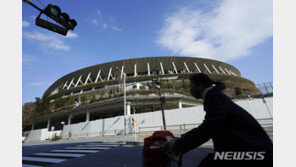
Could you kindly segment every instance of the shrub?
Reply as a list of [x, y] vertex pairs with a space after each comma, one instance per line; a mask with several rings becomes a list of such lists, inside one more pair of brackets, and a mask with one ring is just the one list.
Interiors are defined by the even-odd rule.
[[140, 90], [145, 90], [147, 88], [143, 85], [141, 85], [140, 88]]
[[75, 100], [77, 98], [73, 96], [69, 96], [68, 101], [68, 105], [74, 105], [75, 104]]
[[58, 97], [60, 98], [55, 99], [54, 104], [55, 108], [59, 108], [65, 106], [66, 104], [67, 99], [62, 97]]
[[96, 96], [95, 92], [92, 91], [90, 95], [90, 103], [92, 103], [98, 101], [97, 97]]
[[182, 88], [185, 90], [189, 89], [189, 82], [184, 80], [182, 80]]
[[238, 95], [242, 95], [242, 91], [240, 87], [234, 87], [235, 94]]
[[141, 92], [140, 90], [138, 94], [143, 95], [149, 95], [150, 94], [149, 91], [143, 90], [141, 90]]
[[181, 83], [179, 82], [175, 82], [174, 85], [176, 90], [180, 90], [182, 87]]
[[156, 90], [154, 89], [149, 89], [149, 93], [152, 94], [156, 94]]
[[120, 94], [114, 94], [114, 96], [112, 97], [116, 98], [120, 97]]
[[51, 140], [54, 141], [60, 140], [61, 138], [61, 136], [60, 136], [55, 133], [54, 134]]
[[84, 104], [86, 104], [84, 103], [88, 100], [86, 96], [85, 95], [81, 95], [80, 98], [81, 103]]
[[133, 85], [133, 89], [136, 89], [137, 87], [137, 85]]

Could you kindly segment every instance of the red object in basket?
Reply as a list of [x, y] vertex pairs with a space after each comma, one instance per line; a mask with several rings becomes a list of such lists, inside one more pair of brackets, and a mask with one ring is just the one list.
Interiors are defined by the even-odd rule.
[[169, 157], [167, 153], [168, 149], [169, 148], [162, 147], [162, 146], [164, 143], [176, 138], [171, 132], [167, 131], [157, 131], [153, 133], [153, 135], [144, 139], [144, 144], [142, 153], [143, 159], [143, 166], [146, 167], [157, 167], [166, 166], [166, 165], [169, 161]]

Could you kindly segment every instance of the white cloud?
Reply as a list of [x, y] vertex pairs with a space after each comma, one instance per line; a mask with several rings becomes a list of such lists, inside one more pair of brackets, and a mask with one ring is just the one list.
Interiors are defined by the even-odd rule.
[[36, 58], [33, 56], [29, 54], [23, 53], [22, 54], [22, 63], [27, 65], [34, 61], [35, 61]]
[[22, 21], [22, 27], [29, 27], [30, 25], [30, 23], [26, 21]]
[[105, 22], [102, 26], [104, 29], [107, 28], [107, 24]]
[[75, 33], [71, 33], [73, 32], [68, 31], [68, 34], [67, 32], [66, 38], [77, 38], [79, 36]]
[[47, 34], [41, 33], [37, 31], [33, 31], [35, 32], [25, 32], [23, 33], [23, 37], [29, 40], [38, 41], [41, 46], [42, 47], [46, 49], [50, 48], [51, 49], [58, 50], [69, 51], [70, 47], [66, 44], [64, 42], [61, 38], [52, 34]]
[[116, 31], [122, 31], [122, 29], [115, 26], [112, 26], [112, 29]]
[[273, 10], [272, 1], [268, 0], [225, 0], [215, 9], [206, 13], [198, 9], [184, 7], [166, 18], [164, 27], [161, 29], [159, 38], [156, 41], [159, 45], [170, 50], [175, 54], [187, 56], [201, 57], [222, 60], [229, 60], [238, 58], [250, 54], [252, 47], [263, 42], [267, 38], [272, 37], [273, 33]]
[[39, 86], [44, 84], [46, 82], [32, 82], [34, 83], [30, 83], [29, 86]]
[[98, 25], [98, 21], [96, 19], [92, 19], [92, 23], [95, 25]]
[[101, 11], [99, 9], [97, 12], [98, 17], [99, 16], [101, 15]]

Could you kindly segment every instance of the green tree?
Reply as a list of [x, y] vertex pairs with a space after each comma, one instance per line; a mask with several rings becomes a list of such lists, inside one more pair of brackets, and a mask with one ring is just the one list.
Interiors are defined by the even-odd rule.
[[84, 104], [85, 104], [88, 99], [87, 96], [83, 95], [81, 95], [80, 98], [81, 103]]
[[242, 91], [240, 87], [234, 87], [235, 94], [238, 95], [242, 95]]
[[136, 83], [134, 86], [133, 84], [133, 89], [136, 89], [137, 87]]
[[55, 109], [63, 107], [66, 105], [67, 99], [62, 97], [59, 97], [55, 99], [54, 103]]
[[24, 103], [22, 106], [22, 125], [23, 129], [27, 126], [31, 124], [33, 119], [35, 110], [35, 106], [34, 102], [27, 102], [29, 103]]
[[90, 94], [90, 103], [92, 103], [98, 100], [96, 97], [96, 95], [94, 91], [93, 90]]
[[34, 113], [34, 117], [37, 117], [45, 114], [50, 113], [50, 102], [48, 98], [43, 98], [42, 100], [38, 97], [36, 97], [35, 100], [36, 100], [35, 103], [36, 112]]
[[185, 80], [182, 80], [182, 87], [184, 90], [188, 90], [189, 88], [189, 82]]
[[74, 105], [75, 103], [75, 101], [76, 97], [74, 96], [68, 96], [68, 105]]
[[146, 88], [146, 86], [142, 85], [140, 86], [140, 90], [145, 90]]
[[160, 79], [159, 81], [160, 85], [161, 90], [162, 89], [165, 89], [165, 85], [166, 87], [165, 81]]

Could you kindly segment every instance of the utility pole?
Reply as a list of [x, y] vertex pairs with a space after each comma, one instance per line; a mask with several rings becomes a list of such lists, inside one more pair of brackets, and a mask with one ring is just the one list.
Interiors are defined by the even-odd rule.
[[158, 88], [159, 91], [159, 95], [161, 107], [162, 115], [163, 122], [164, 130], [166, 130], [166, 124], [165, 119], [164, 106], [163, 106], [165, 102], [165, 97], [162, 97], [162, 95], [161, 86], [159, 81], [155, 81], [154, 86], [154, 87]]
[[119, 70], [123, 75], [123, 81], [124, 87], [123, 85], [124, 89], [124, 134], [126, 135], [127, 134], [126, 131], [126, 73], [125, 73], [122, 71], [117, 67], [116, 66], [116, 70]]
[[126, 136], [126, 75], [127, 74], [123, 73], [124, 81], [124, 132]]

